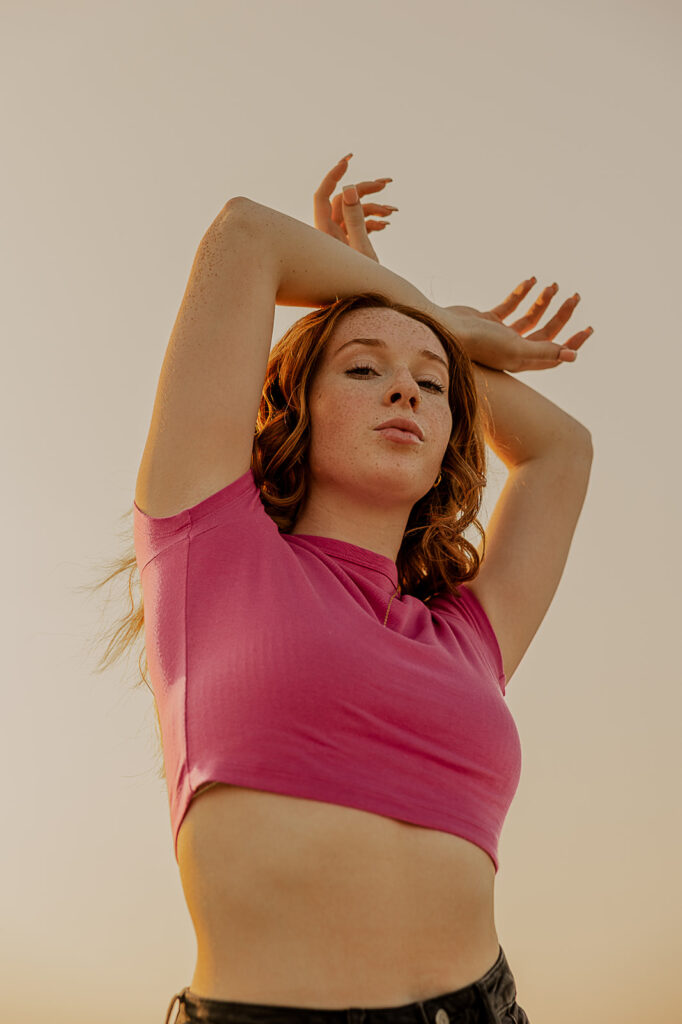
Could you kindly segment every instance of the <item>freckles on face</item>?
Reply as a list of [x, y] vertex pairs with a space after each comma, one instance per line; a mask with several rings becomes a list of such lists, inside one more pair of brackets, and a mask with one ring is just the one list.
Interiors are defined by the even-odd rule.
[[[352, 472], [377, 473], [384, 483], [394, 474], [412, 474], [418, 487], [437, 475], [451, 434], [453, 419], [449, 404], [449, 357], [440, 339], [428, 326], [393, 310], [382, 308], [361, 308], [350, 312], [335, 326], [309, 392], [311, 435], [310, 464], [315, 474], [347, 478]], [[424, 434], [424, 444], [399, 444], [376, 432], [379, 424], [396, 416], [417, 421]]]
[[[385, 382], [364, 371], [357, 375], [345, 373], [356, 365], [366, 363], [361, 354], [334, 366], [324, 368], [310, 393], [311, 445], [309, 456], [313, 472], [320, 478], [331, 472], [337, 477], [350, 478], [357, 475], [377, 474], [384, 479], [407, 468], [415, 484], [422, 484], [437, 475], [452, 431], [452, 415], [446, 394], [423, 393], [418, 403], [387, 403]], [[374, 429], [385, 420], [401, 416], [418, 421], [424, 433], [424, 443], [419, 445], [394, 443]]]
[[311, 395], [310, 409], [311, 421], [311, 447], [321, 456], [343, 462], [352, 461], [360, 446], [364, 435], [369, 433], [372, 421], [367, 396], [354, 395], [349, 387], [350, 379], [341, 377], [337, 374], [323, 373]]

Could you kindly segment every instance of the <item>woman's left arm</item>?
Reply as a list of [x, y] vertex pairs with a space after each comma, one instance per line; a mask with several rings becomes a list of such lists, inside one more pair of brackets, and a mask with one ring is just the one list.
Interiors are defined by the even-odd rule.
[[474, 363], [473, 365], [479, 397], [483, 405], [486, 441], [509, 470], [525, 462], [565, 449], [582, 453], [591, 449], [591, 433], [584, 425], [538, 392], [510, 374]]
[[[548, 610], [563, 572], [587, 491], [592, 464], [592, 446], [590, 430], [563, 410], [510, 374], [528, 370], [542, 370], [577, 361], [577, 351], [593, 331], [589, 328], [575, 333], [561, 345], [551, 342], [575, 311], [579, 296], [566, 300], [548, 323], [529, 337], [523, 337], [542, 317], [559, 286], [546, 287], [527, 313], [508, 327], [502, 319], [514, 311], [536, 282], [533, 277], [516, 288], [501, 304], [484, 313], [470, 307], [443, 307], [451, 318], [448, 325], [472, 359], [477, 389], [483, 410], [486, 441], [510, 471], [490, 518], [477, 576], [467, 584], [486, 612], [499, 643], [507, 684], [516, 670]], [[388, 212], [388, 208], [372, 206], [356, 209], [357, 216], [342, 228], [340, 196], [330, 206], [329, 197], [347, 167], [346, 158], [326, 177], [316, 195], [316, 226], [379, 261], [367, 239], [364, 215]], [[382, 179], [361, 185], [369, 192], [383, 187]]]
[[468, 585], [486, 612], [499, 642], [507, 684], [516, 670], [550, 607], [564, 570], [575, 531], [587, 493], [593, 457], [591, 435], [587, 428], [546, 398], [507, 373], [474, 364], [474, 372], [485, 418], [490, 421], [485, 440], [510, 471], [486, 526], [485, 544], [478, 547], [482, 560], [477, 576]]
[[[593, 454], [591, 433], [582, 423], [509, 373], [472, 362], [483, 415], [487, 443], [510, 471], [488, 522], [483, 556], [477, 577], [468, 585], [486, 612], [496, 634], [501, 651], [507, 685], [519, 665], [549, 609], [562, 576], [589, 484]], [[537, 336], [539, 340], [553, 338], [576, 306], [571, 299]], [[514, 326], [516, 330], [526, 329], [526, 319], [535, 323], [541, 313], [532, 313]], [[486, 314], [491, 329], [512, 331]]]

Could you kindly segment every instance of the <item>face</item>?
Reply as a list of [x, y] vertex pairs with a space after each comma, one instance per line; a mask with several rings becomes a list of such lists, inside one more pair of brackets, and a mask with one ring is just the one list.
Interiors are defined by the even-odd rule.
[[[311, 439], [309, 458], [312, 486], [352, 494], [362, 504], [401, 506], [405, 513], [434, 486], [453, 428], [448, 396], [449, 386], [448, 356], [440, 340], [429, 327], [391, 309], [373, 308], [352, 310], [336, 326], [310, 389]], [[402, 417], [417, 423], [423, 431], [424, 443], [400, 443], [376, 428], [386, 420]], [[386, 345], [346, 344], [357, 338], [380, 339]]]

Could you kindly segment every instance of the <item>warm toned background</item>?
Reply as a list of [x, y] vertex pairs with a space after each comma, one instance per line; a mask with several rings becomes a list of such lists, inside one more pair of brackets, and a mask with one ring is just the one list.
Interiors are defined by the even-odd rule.
[[[94, 631], [125, 605], [125, 590], [114, 591], [110, 609], [76, 591], [123, 543], [116, 534], [131, 503], [163, 356], [200, 236], [229, 197], [242, 194], [312, 224], [312, 193], [326, 170], [348, 151], [356, 154], [347, 180], [393, 175], [385, 199], [400, 208], [392, 227], [372, 237], [381, 261], [441, 304], [495, 305], [526, 276], [560, 284], [559, 299], [582, 293], [574, 323], [596, 328], [574, 364], [521, 377], [590, 427], [596, 449], [590, 488], [559, 592], [507, 693], [523, 743], [523, 773], [503, 834], [495, 900], [498, 932], [532, 1024], [673, 1022], [680, 1008], [682, 825], [680, 819], [680, 380], [680, 6], [671, 2], [389, 2], [9, 3], [0, 4], [4, 109], [2, 158], [4, 655], [0, 1018], [27, 1024], [161, 1024], [171, 995], [192, 980], [196, 947], [173, 854], [165, 784], [156, 778], [154, 722], [150, 691], [134, 688], [136, 661], [96, 676], [84, 648]], [[504, 467], [492, 456], [485, 522], [504, 481]], [[306, 310], [277, 311], [275, 338]]]

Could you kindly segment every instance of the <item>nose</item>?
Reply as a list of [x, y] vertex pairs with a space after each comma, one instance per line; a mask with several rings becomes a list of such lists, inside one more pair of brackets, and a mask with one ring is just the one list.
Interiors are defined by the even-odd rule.
[[422, 398], [419, 384], [406, 369], [403, 373], [398, 374], [398, 381], [392, 385], [391, 394], [391, 402], [395, 403], [405, 398], [409, 401], [412, 407], [420, 404]]

